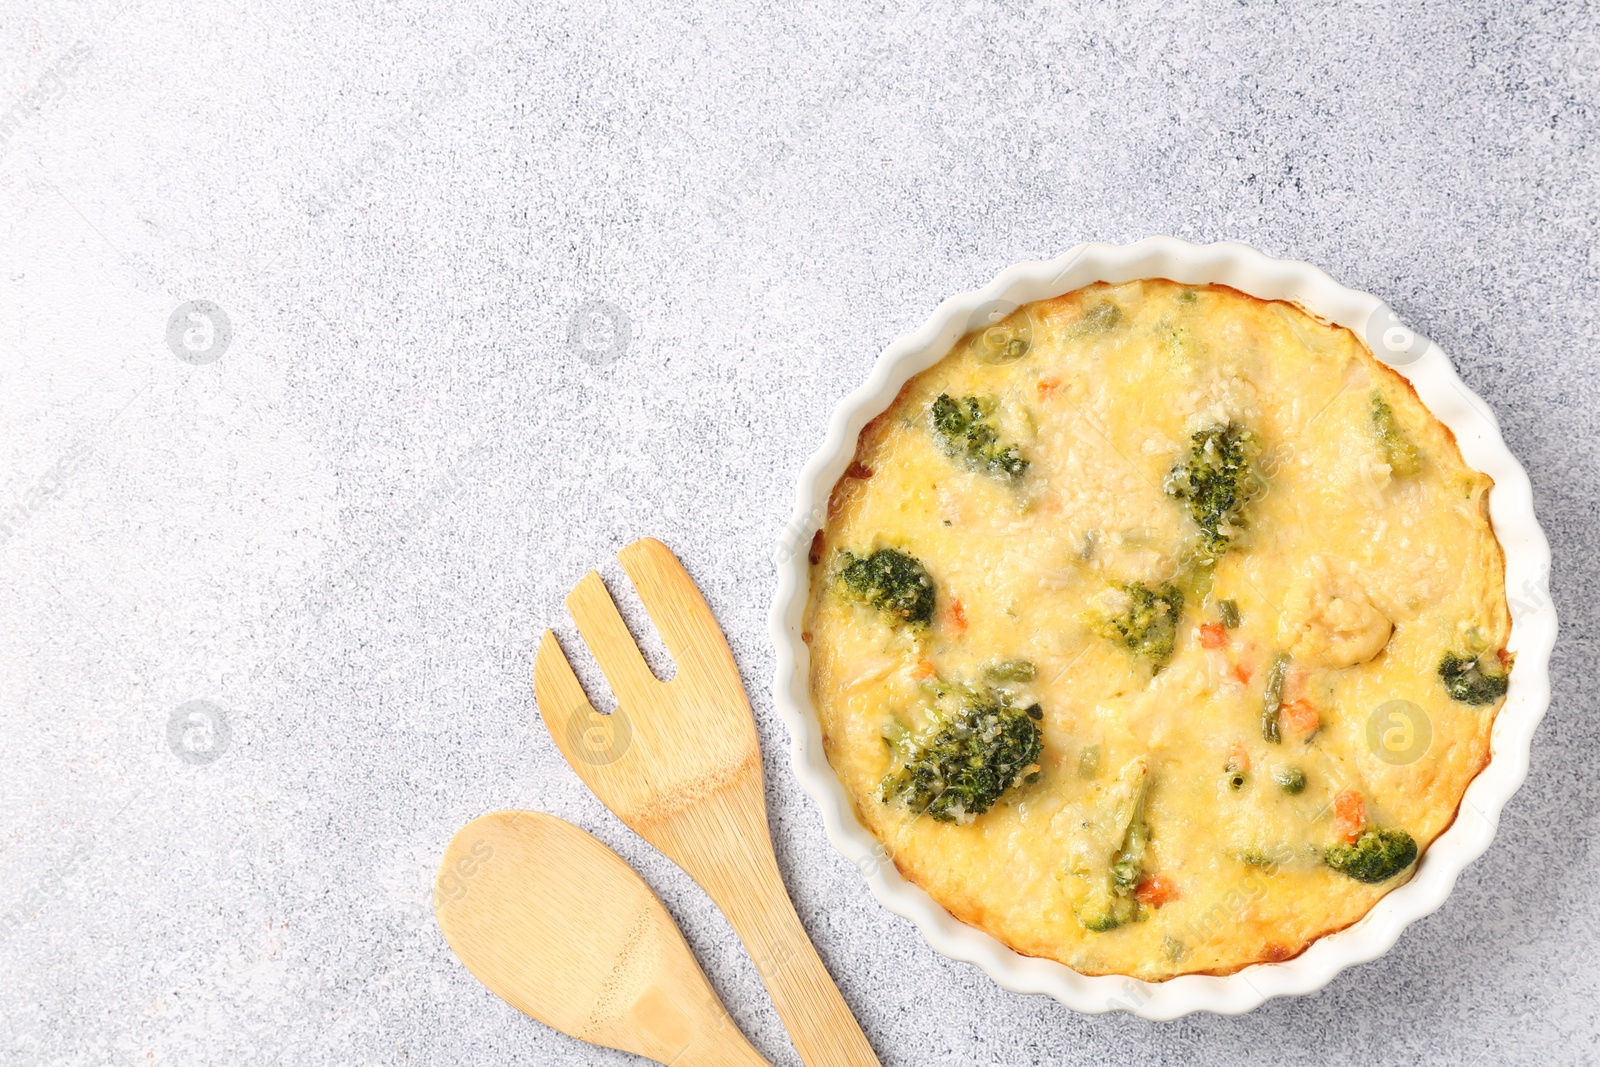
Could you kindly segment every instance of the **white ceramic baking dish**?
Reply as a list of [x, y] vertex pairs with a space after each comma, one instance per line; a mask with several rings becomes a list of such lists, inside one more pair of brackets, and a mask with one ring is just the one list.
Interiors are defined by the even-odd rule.
[[[1407, 925], [1441, 907], [1465, 866], [1489, 848], [1503, 807], [1527, 776], [1532, 736], [1549, 702], [1548, 664], [1558, 625], [1547, 587], [1551, 554], [1534, 513], [1529, 478], [1506, 447], [1490, 408], [1464, 385], [1441, 348], [1408, 329], [1379, 298], [1344, 287], [1310, 264], [1274, 259], [1238, 242], [1201, 245], [1156, 236], [1130, 245], [1084, 244], [1053, 261], [1014, 264], [983, 288], [944, 300], [919, 330], [897, 340], [880, 355], [867, 381], [843, 400], [833, 414], [825, 442], [800, 473], [794, 517], [781, 536], [770, 628], [776, 651], [775, 700], [792, 733], [792, 764], [801, 784], [819, 805], [831, 842], [864, 873], [874, 894], [886, 907], [917, 924], [936, 951], [981, 966], [999, 985], [1017, 993], [1046, 994], [1081, 1012], [1125, 1010], [1148, 1019], [1167, 1020], [1200, 1010], [1232, 1014], [1249, 1011], [1271, 997], [1316, 992], [1347, 966], [1373, 959], [1391, 948]], [[898, 873], [875, 838], [860, 825], [844, 789], [825, 759], [820, 729], [808, 695], [808, 650], [800, 635], [808, 585], [807, 550], [824, 517], [830, 491], [853, 457], [857, 436], [868, 420], [885, 409], [910, 377], [939, 361], [962, 335], [1001, 318], [1023, 303], [1049, 298], [1095, 282], [1119, 283], [1152, 276], [1191, 284], [1222, 283], [1259, 298], [1291, 301], [1323, 319], [1351, 328], [1384, 361], [1410, 380], [1423, 402], [1455, 433], [1466, 463], [1494, 478], [1489, 512], [1507, 558], [1506, 582], [1514, 622], [1508, 648], [1516, 654], [1507, 700], [1492, 729], [1492, 762], [1469, 786], [1454, 824], [1430, 846], [1410, 881], [1387, 895], [1359, 923], [1319, 940], [1294, 960], [1250, 966], [1228, 977], [1184, 976], [1156, 984], [1119, 976], [1085, 976], [1053, 961], [1019, 955], [986, 933], [960, 922]]]

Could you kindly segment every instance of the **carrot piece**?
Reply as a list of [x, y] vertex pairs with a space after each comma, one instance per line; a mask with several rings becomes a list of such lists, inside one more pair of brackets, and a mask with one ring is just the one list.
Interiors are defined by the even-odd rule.
[[936, 672], [936, 668], [934, 664], [931, 660], [923, 659], [916, 666], [912, 672], [913, 677], [920, 679], [925, 679], [934, 676]]
[[1227, 768], [1232, 771], [1248, 772], [1251, 766], [1251, 762], [1249, 754], [1242, 744], [1236, 742], [1231, 749]]
[[946, 624], [953, 634], [958, 636], [966, 631], [968, 624], [963, 603], [957, 598], [952, 597], [946, 612]]
[[1254, 670], [1250, 665], [1242, 663], [1234, 663], [1230, 669], [1231, 675], [1243, 685], [1248, 685], [1253, 676]]
[[1217, 649], [1225, 647], [1228, 640], [1225, 626], [1220, 623], [1204, 623], [1199, 628], [1199, 642], [1205, 649]]
[[1291, 732], [1308, 734], [1315, 731], [1320, 725], [1320, 717], [1315, 707], [1306, 700], [1295, 700], [1281, 706], [1280, 720], [1284, 728]]
[[1058, 378], [1043, 378], [1038, 381], [1036, 387], [1041, 399], [1047, 399], [1058, 389], [1061, 383]]
[[1176, 886], [1168, 879], [1159, 875], [1154, 875], [1141, 880], [1135, 888], [1135, 897], [1142, 904], [1152, 907], [1158, 908], [1177, 897]]
[[1335, 818], [1333, 827], [1337, 836], [1348, 842], [1354, 842], [1359, 837], [1367, 822], [1362, 794], [1354, 790], [1344, 790], [1334, 798]]

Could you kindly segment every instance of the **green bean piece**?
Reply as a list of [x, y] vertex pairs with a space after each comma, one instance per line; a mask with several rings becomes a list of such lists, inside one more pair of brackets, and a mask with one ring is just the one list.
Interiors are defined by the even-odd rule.
[[1280, 712], [1282, 703], [1283, 687], [1290, 660], [1288, 653], [1279, 652], [1274, 658], [1268, 673], [1263, 706], [1261, 725], [1264, 739], [1275, 744], [1281, 742], [1280, 723]]

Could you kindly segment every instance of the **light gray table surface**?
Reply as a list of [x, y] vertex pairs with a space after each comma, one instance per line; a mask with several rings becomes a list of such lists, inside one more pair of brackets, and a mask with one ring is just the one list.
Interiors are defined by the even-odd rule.
[[[87, 1065], [621, 1064], [630, 1060], [543, 1029], [487, 993], [452, 958], [429, 912], [430, 878], [447, 839], [468, 818], [501, 807], [543, 808], [592, 831], [634, 864], [674, 914], [740, 1026], [776, 1065], [798, 1063], [750, 961], [696, 885], [617, 822], [578, 782], [535, 720], [530, 655], [545, 625], [571, 637], [561, 598], [584, 572], [644, 533], [675, 546], [723, 622], [757, 710], [775, 847], [798, 910], [885, 1064], [1580, 1063], [1600, 1057], [1595, 649], [1600, 448], [1597, 15], [1591, 4], [1089, 4], [1038, 9], [978, 2], [808, 10], [765, 0], [699, 5], [43, 2], [0, 13], [0, 756], [0, 1062]], [[889, 341], [1011, 262], [1157, 234], [1244, 241], [1381, 296], [1448, 351], [1528, 469], [1556, 558], [1552, 586], [1564, 627], [1529, 779], [1445, 907], [1318, 995], [1166, 1024], [1079, 1015], [939, 956], [834, 851], [787, 765], [788, 731], [772, 709], [766, 613], [795, 478], [835, 406]], [[573, 326], [602, 304], [617, 309], [611, 340]], [[231, 333], [185, 317], [196, 299], [214, 302]]]

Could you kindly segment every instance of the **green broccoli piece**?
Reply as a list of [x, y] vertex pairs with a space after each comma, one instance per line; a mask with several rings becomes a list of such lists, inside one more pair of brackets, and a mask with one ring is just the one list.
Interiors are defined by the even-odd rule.
[[1170, 582], [1153, 591], [1142, 583], [1117, 583], [1098, 599], [1098, 612], [1088, 619], [1093, 630], [1099, 636], [1112, 640], [1138, 655], [1148, 658], [1157, 673], [1169, 662], [1174, 650], [1178, 621], [1182, 611], [1183, 593]]
[[899, 802], [915, 813], [926, 813], [937, 821], [965, 825], [990, 809], [1002, 795], [1022, 780], [1034, 780], [1040, 771], [1038, 760], [1042, 750], [1042, 734], [1036, 722], [1043, 717], [1039, 704], [1017, 709], [1003, 693], [953, 689], [946, 694], [956, 702], [952, 713], [935, 712], [935, 725], [921, 738], [903, 738], [897, 744], [900, 765], [882, 781], [880, 795], [884, 802]]
[[1076, 336], [1107, 332], [1119, 325], [1122, 319], [1122, 310], [1116, 303], [1104, 301], [1083, 311], [1069, 326], [1069, 335]]
[[1372, 423], [1386, 461], [1395, 475], [1402, 476], [1414, 474], [1420, 470], [1421, 464], [1418, 450], [1399, 428], [1395, 421], [1392, 409], [1380, 391], [1372, 393]]
[[1076, 915], [1084, 928], [1092, 932], [1106, 932], [1137, 919], [1139, 910], [1137, 902], [1126, 896], [1108, 893], [1095, 899], [1093, 903], [1104, 906], [1086, 910]]
[[953, 458], [962, 460], [969, 468], [1008, 480], [1020, 478], [1030, 466], [1029, 461], [1023, 458], [1015, 444], [1001, 444], [998, 430], [990, 418], [992, 402], [969, 396], [958, 400], [942, 393], [932, 402], [931, 413], [934, 433], [944, 451]]
[[1371, 884], [1381, 883], [1398, 874], [1416, 860], [1419, 851], [1416, 843], [1409, 833], [1400, 829], [1369, 829], [1363, 833], [1354, 844], [1335, 845], [1326, 850], [1324, 860], [1329, 867], [1358, 881]]
[[1509, 675], [1484, 672], [1477, 658], [1469, 655], [1460, 656], [1447, 651], [1440, 663], [1438, 672], [1450, 696], [1455, 700], [1472, 705], [1486, 705], [1498, 700], [1508, 691]]
[[1140, 760], [1124, 768], [1118, 784], [1121, 800], [1112, 816], [1114, 830], [1120, 830], [1115, 849], [1104, 869], [1081, 869], [1073, 872], [1075, 917], [1090, 932], [1104, 932], [1144, 918], [1144, 912], [1134, 892], [1143, 876], [1143, 863], [1149, 839], [1149, 829], [1144, 818], [1149, 779], [1145, 762]]
[[1165, 492], [1173, 498], [1187, 503], [1191, 517], [1201, 530], [1200, 545], [1204, 558], [1214, 559], [1222, 555], [1245, 526], [1244, 507], [1259, 489], [1259, 479], [1251, 464], [1260, 450], [1259, 442], [1252, 430], [1226, 423], [1193, 433], [1190, 455], [1171, 469], [1165, 481]]
[[897, 549], [884, 548], [860, 558], [847, 551], [841, 553], [842, 564], [837, 574], [843, 592], [852, 599], [869, 604], [896, 619], [920, 627], [928, 625], [933, 615], [935, 598], [934, 585], [925, 568], [913, 555]]

